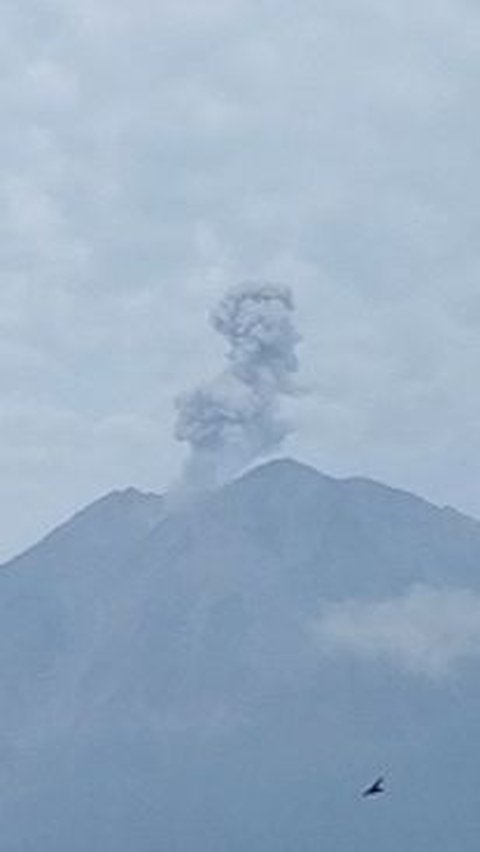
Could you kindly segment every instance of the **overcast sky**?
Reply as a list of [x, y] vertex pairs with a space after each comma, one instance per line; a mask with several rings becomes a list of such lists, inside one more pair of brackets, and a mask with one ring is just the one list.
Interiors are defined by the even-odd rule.
[[174, 397], [217, 372], [223, 342], [208, 326], [208, 313], [229, 286], [245, 279], [271, 279], [291, 286], [296, 300], [303, 382], [310, 392], [289, 405], [297, 427], [285, 450], [335, 475], [362, 473], [480, 515], [480, 310], [478, 112], [480, 9], [472, 0], [288, 0], [5, 0], [1, 14], [0, 263], [0, 442], [1, 558], [27, 546], [52, 525], [104, 491], [129, 485], [161, 491], [178, 473], [186, 450], [173, 440]]

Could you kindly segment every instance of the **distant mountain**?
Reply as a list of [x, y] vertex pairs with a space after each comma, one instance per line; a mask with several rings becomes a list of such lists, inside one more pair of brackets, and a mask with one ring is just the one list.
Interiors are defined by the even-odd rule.
[[[463, 589], [475, 596], [480, 588], [480, 524], [460, 514], [365, 479], [333, 479], [294, 461], [280, 460], [261, 466], [217, 491], [174, 508], [164, 498], [131, 490], [106, 495], [0, 570], [0, 808], [3, 848], [8, 852], [155, 852], [292, 852], [366, 850], [375, 845], [394, 851], [472, 852], [477, 849], [476, 804], [480, 694], [475, 658], [442, 678], [432, 679], [397, 667], [386, 657], [360, 659], [325, 644], [316, 629], [325, 602], [353, 600], [356, 606], [400, 598], [417, 586], [428, 590]], [[363, 802], [358, 795], [373, 776], [386, 774], [386, 793], [375, 802]]]

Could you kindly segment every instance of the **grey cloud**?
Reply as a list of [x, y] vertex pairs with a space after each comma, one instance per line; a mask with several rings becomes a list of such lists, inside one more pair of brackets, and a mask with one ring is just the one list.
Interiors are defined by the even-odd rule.
[[348, 654], [361, 660], [386, 662], [413, 673], [435, 678], [443, 677], [451, 673], [461, 662], [480, 658], [480, 595], [470, 590], [450, 588], [438, 589], [420, 585], [413, 587], [401, 597], [385, 600], [367, 602], [353, 600], [325, 603], [322, 607], [321, 617], [314, 627], [314, 634], [320, 648], [325, 652]]
[[[47, 4], [9, 3], [2, 14], [1, 51], [5, 67], [0, 94], [4, 127], [0, 147], [2, 377], [1, 409], [6, 412], [22, 395], [39, 408], [47, 404], [79, 413], [93, 424], [100, 418], [122, 416], [129, 405], [143, 420], [158, 416], [162, 447], [150, 445], [151, 487], [164, 487], [173, 457], [179, 465], [181, 454], [162, 423], [173, 419], [172, 401], [182, 388], [199, 385], [215, 366], [219, 350], [202, 327], [202, 317], [230, 281], [252, 279], [292, 281], [304, 340], [303, 372], [319, 398], [296, 402], [297, 432], [288, 438], [288, 449], [333, 472], [359, 471], [479, 512], [480, 442], [475, 439], [480, 413], [471, 379], [478, 373], [478, 153], [479, 119], [474, 107], [477, 91], [479, 14], [476, 5], [449, 0], [366, 2], [285, 3], [202, 0], [195, 2], [53, 0]], [[59, 512], [72, 478], [83, 476], [79, 466], [56, 485]], [[116, 464], [104, 474], [104, 488], [116, 485]]]
[[204, 486], [215, 484], [261, 456], [279, 448], [290, 429], [278, 410], [281, 397], [296, 392], [292, 376], [299, 369], [295, 349], [300, 338], [293, 324], [293, 300], [289, 288], [271, 284], [252, 283], [235, 287], [224, 297], [211, 317], [212, 325], [228, 342], [227, 366], [213, 381], [179, 397], [177, 401], [178, 416], [175, 434], [178, 440], [187, 442], [191, 449], [184, 476], [191, 484]]

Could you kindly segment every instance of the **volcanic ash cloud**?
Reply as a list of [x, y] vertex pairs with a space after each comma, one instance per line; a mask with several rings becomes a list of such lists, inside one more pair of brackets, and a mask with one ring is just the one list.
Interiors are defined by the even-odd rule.
[[212, 381], [180, 396], [176, 401], [177, 417], [175, 432], [176, 439], [189, 443], [190, 451], [183, 477], [190, 487], [211, 487], [220, 483], [260, 457], [277, 450], [290, 430], [289, 424], [280, 416], [281, 397], [295, 394], [296, 388], [293, 377], [299, 367], [295, 349], [300, 339], [293, 322], [294, 305], [290, 288], [269, 284], [247, 284], [231, 289], [211, 315], [211, 324], [228, 342], [225, 369]]

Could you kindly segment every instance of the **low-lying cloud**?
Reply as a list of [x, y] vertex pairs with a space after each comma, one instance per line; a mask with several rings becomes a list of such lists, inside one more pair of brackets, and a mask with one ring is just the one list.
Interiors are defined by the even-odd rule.
[[411, 672], [437, 678], [449, 674], [455, 665], [463, 660], [480, 657], [480, 594], [467, 589], [439, 589], [416, 584], [403, 595], [395, 598], [368, 602], [353, 600], [324, 603], [320, 618], [313, 631], [324, 650], [345, 653], [365, 660], [389, 662]]

